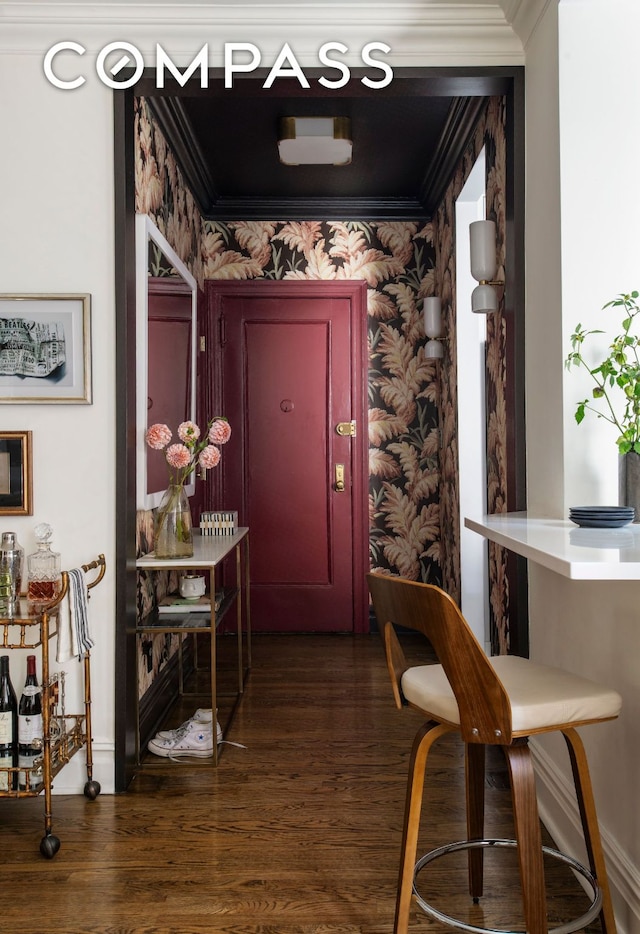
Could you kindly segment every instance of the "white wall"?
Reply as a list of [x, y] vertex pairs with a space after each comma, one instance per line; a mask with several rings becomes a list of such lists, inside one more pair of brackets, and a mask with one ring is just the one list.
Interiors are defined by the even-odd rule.
[[[640, 9], [633, 0], [560, 0], [558, 12], [551, 2], [526, 46], [527, 88], [527, 200], [526, 213], [527, 301], [527, 435], [529, 511], [539, 515], [564, 516], [569, 505], [617, 500], [617, 451], [611, 429], [592, 418], [577, 426], [574, 420], [575, 401], [588, 395], [590, 387], [562, 369], [575, 323], [601, 327], [600, 306], [616, 293], [638, 287], [640, 176], [637, 169], [638, 129], [634, 116], [640, 105], [640, 89], [632, 44], [640, 26]], [[531, 656], [536, 660], [558, 665], [616, 687], [623, 696], [623, 713], [616, 722], [582, 730], [589, 758], [620, 932], [640, 932], [640, 816], [637, 799], [640, 771], [637, 730], [640, 701], [640, 629], [637, 616], [638, 586], [632, 583], [574, 582], [529, 564]], [[576, 806], [569, 790], [570, 775], [563, 743], [535, 743], [540, 773], [539, 791], [544, 818], [560, 847], [583, 857]]]
[[[0, 519], [0, 530], [15, 530], [27, 554], [36, 549], [32, 530], [38, 522], [47, 521], [54, 527], [54, 548], [61, 553], [63, 567], [76, 567], [103, 552], [112, 563], [114, 555], [114, 324], [112, 112], [110, 95], [95, 83], [84, 91], [68, 95], [53, 89], [43, 79], [38, 55], [0, 55], [0, 86], [2, 90], [2, 144], [0, 148], [0, 176], [3, 180], [2, 219], [0, 226], [0, 293], [90, 292], [92, 299], [94, 405], [1, 405], [0, 420], [3, 429], [30, 429], [33, 433], [34, 516]], [[112, 564], [105, 580], [93, 593], [90, 605], [92, 629], [95, 639], [93, 724], [95, 739], [95, 775], [107, 790], [113, 787], [114, 580]], [[66, 711], [83, 712], [78, 662], [62, 666], [69, 672]], [[60, 775], [59, 787], [81, 787], [84, 752]], [[18, 693], [23, 683], [27, 662], [16, 652], [11, 657], [12, 680]]]
[[526, 199], [525, 245], [526, 259], [525, 297], [526, 303], [525, 344], [528, 510], [537, 515], [560, 516], [563, 509], [563, 464], [564, 453], [562, 396], [563, 356], [560, 227], [560, 203], [557, 20], [557, 5], [552, 1], [526, 46], [525, 116], [526, 120]]
[[[634, 0], [562, 0], [560, 7], [560, 112], [561, 116], [563, 313], [564, 343], [566, 348], [575, 323], [606, 329], [607, 313], [601, 311], [603, 304], [620, 293], [640, 287], [640, 176], [636, 154], [640, 151], [640, 126], [636, 118], [640, 101], [636, 40], [640, 19], [640, 8]], [[604, 421], [589, 417], [578, 427], [573, 417], [575, 401], [590, 396], [592, 385], [586, 377], [582, 382], [574, 371], [572, 379], [565, 379], [565, 505], [581, 502], [617, 502], [617, 470], [616, 429]], [[612, 330], [601, 338], [603, 348], [609, 343]], [[617, 331], [621, 319], [619, 313], [613, 313]]]

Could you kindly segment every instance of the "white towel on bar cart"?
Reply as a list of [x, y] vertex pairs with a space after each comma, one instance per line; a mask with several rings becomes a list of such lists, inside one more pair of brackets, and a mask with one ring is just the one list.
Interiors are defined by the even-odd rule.
[[68, 571], [68, 587], [67, 594], [61, 603], [59, 609], [57, 654], [56, 658], [59, 663], [65, 662], [74, 657], [81, 659], [95, 644], [90, 634], [88, 614], [88, 589], [85, 574], [82, 569], [73, 569]]

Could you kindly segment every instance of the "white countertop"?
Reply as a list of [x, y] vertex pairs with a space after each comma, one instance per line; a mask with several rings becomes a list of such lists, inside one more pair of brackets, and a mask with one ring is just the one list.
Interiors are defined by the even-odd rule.
[[141, 570], [148, 569], [162, 570], [196, 568], [214, 568], [245, 538], [249, 530], [245, 527], [239, 527], [233, 535], [217, 536], [201, 535], [197, 529], [193, 531], [194, 556], [188, 558], [170, 559], [159, 559], [152, 553], [136, 559], [136, 567]]
[[465, 526], [492, 541], [526, 558], [567, 577], [578, 580], [640, 580], [640, 524], [633, 523], [618, 529], [602, 529], [582, 528], [567, 520], [531, 516], [523, 512], [498, 514], [476, 518], [464, 518]]

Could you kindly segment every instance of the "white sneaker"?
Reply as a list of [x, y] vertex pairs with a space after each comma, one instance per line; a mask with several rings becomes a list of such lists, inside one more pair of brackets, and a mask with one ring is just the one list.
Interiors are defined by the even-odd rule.
[[[156, 735], [156, 739], [160, 738], [163, 739], [174, 738], [178, 732], [183, 731], [188, 724], [195, 723], [202, 725], [206, 724], [211, 725], [212, 721], [212, 712], [211, 708], [198, 708], [195, 712], [193, 716], [186, 721], [182, 723], [180, 727], [170, 730], [159, 731]], [[222, 731], [218, 723], [218, 741], [222, 740]]]
[[212, 724], [200, 724], [187, 721], [184, 726], [175, 731], [174, 735], [168, 738], [163, 738], [158, 735], [148, 743], [148, 750], [155, 755], [169, 758], [188, 757], [209, 757], [213, 755], [213, 741]]

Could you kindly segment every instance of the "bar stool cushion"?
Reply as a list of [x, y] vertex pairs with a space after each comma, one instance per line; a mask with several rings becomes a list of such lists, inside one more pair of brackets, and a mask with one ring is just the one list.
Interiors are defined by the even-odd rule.
[[[622, 700], [619, 694], [590, 680], [553, 667], [538, 664], [528, 659], [515, 656], [497, 656], [488, 659], [507, 692], [511, 704], [513, 733], [521, 735], [555, 729], [562, 725], [603, 720], [617, 717], [621, 709]], [[401, 677], [402, 694], [409, 703], [432, 715], [436, 719], [458, 725], [460, 721], [457, 703], [441, 664], [410, 667]]]

